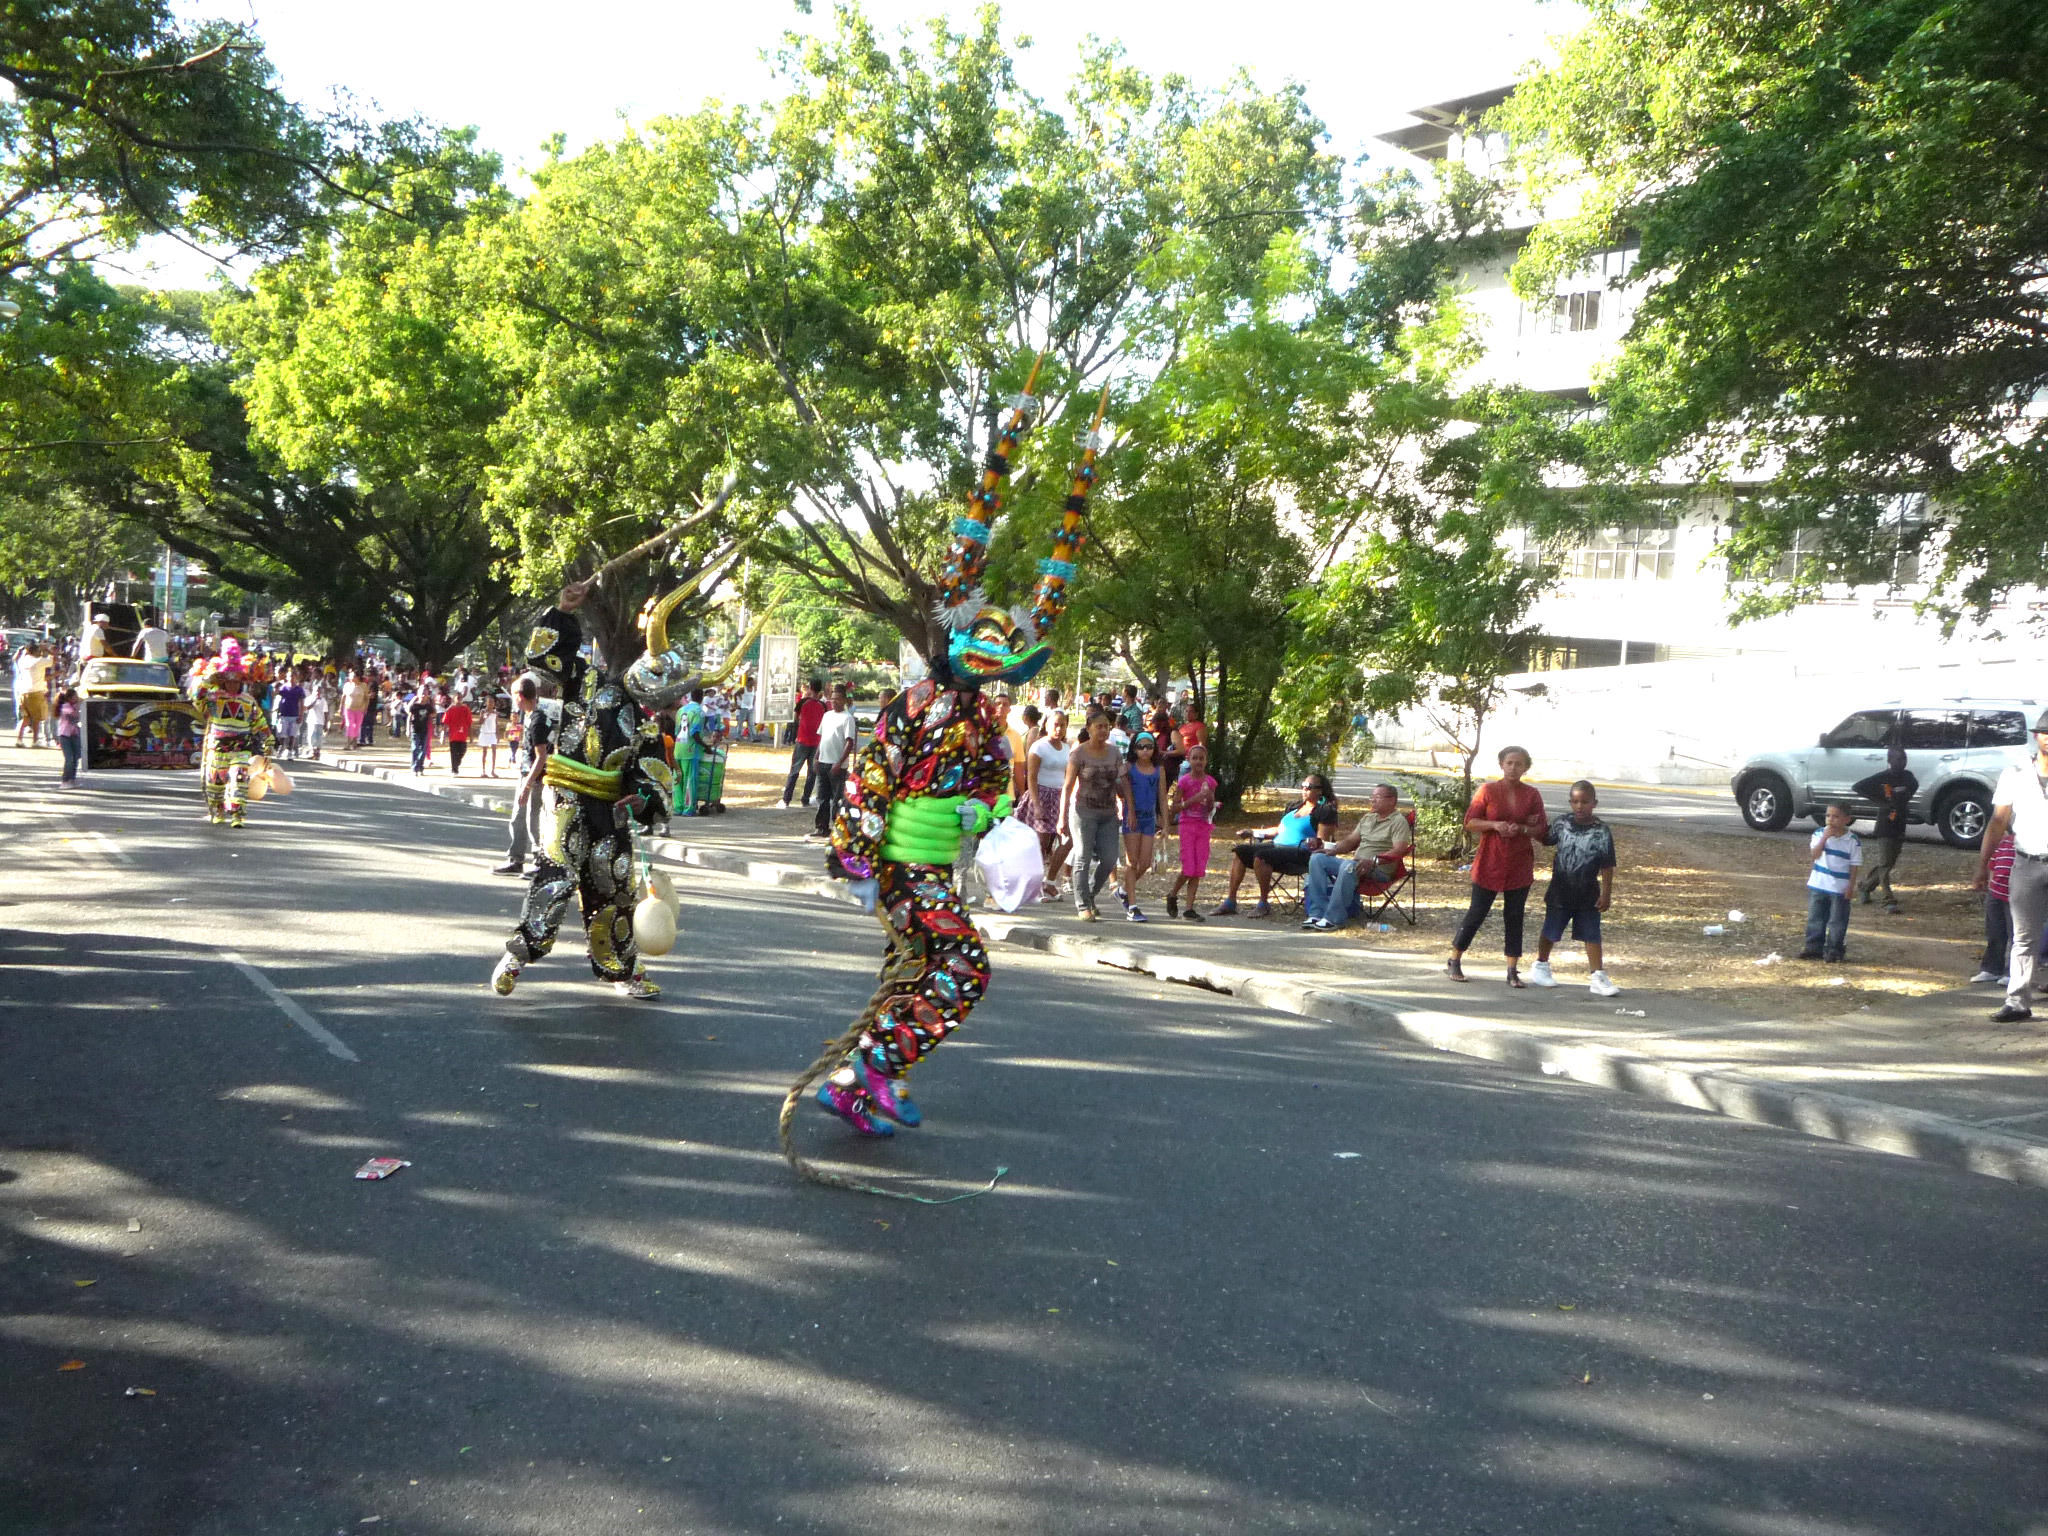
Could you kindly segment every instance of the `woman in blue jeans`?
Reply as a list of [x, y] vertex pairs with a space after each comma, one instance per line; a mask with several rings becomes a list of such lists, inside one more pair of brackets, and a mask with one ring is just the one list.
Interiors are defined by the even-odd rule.
[[1118, 862], [1121, 828], [1130, 797], [1127, 766], [1121, 754], [1109, 743], [1110, 719], [1099, 710], [1089, 717], [1084, 738], [1069, 755], [1062, 799], [1063, 822], [1070, 827], [1074, 843], [1072, 889], [1078, 915], [1085, 921], [1098, 921], [1097, 897], [1113, 876]]
[[1157, 760], [1157, 739], [1151, 732], [1141, 731], [1133, 738], [1127, 776], [1129, 813], [1123, 827], [1124, 868], [1123, 882], [1117, 893], [1129, 921], [1146, 923], [1147, 917], [1135, 903], [1136, 887], [1153, 866], [1158, 829], [1158, 815], [1164, 792], [1164, 772]]

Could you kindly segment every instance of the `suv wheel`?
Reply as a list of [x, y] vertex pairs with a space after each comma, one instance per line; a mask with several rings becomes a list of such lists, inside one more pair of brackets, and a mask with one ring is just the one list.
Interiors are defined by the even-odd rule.
[[1935, 809], [1934, 822], [1942, 838], [1953, 847], [1978, 848], [1992, 811], [1990, 793], [1980, 785], [1970, 784], [1945, 792]]
[[1771, 773], [1759, 773], [1745, 780], [1739, 789], [1738, 800], [1743, 818], [1751, 828], [1766, 831], [1778, 831], [1787, 826], [1792, 818], [1793, 810], [1790, 788], [1781, 777]]

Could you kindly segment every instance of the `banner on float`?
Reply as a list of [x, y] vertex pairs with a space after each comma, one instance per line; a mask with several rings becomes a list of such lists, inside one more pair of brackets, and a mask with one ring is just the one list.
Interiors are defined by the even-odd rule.
[[125, 769], [188, 769], [198, 766], [201, 753], [195, 706], [182, 700], [142, 700], [92, 699], [84, 701], [85, 767], [92, 770]]
[[794, 722], [798, 695], [799, 639], [796, 635], [763, 635], [760, 640], [759, 678], [755, 693], [757, 723], [776, 725]]

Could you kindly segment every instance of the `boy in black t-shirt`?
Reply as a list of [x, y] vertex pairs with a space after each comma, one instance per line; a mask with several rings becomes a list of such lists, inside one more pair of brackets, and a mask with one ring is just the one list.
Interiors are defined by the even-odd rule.
[[1601, 917], [1610, 905], [1613, 875], [1617, 860], [1611, 829], [1594, 815], [1598, 792], [1590, 781], [1580, 780], [1569, 791], [1570, 814], [1554, 818], [1543, 840], [1556, 849], [1551, 879], [1545, 897], [1546, 912], [1538, 940], [1537, 957], [1527, 981], [1533, 986], [1550, 987], [1557, 985], [1549, 963], [1551, 948], [1569, 926], [1573, 937], [1584, 945], [1591, 970], [1589, 990], [1597, 997], [1613, 997], [1620, 991], [1604, 972]]
[[1892, 890], [1891, 875], [1902, 849], [1910, 803], [1918, 788], [1917, 778], [1907, 770], [1904, 748], [1894, 744], [1888, 749], [1886, 769], [1852, 785], [1854, 795], [1873, 802], [1879, 807], [1871, 830], [1863, 839], [1865, 873], [1860, 885], [1861, 904], [1868, 905], [1878, 884], [1883, 884], [1886, 913], [1896, 913], [1901, 909]]

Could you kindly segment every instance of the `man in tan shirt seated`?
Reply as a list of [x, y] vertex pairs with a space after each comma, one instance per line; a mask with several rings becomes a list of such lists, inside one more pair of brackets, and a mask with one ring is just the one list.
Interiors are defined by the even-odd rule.
[[1349, 835], [1314, 852], [1304, 882], [1304, 929], [1323, 932], [1339, 931], [1348, 923], [1352, 905], [1360, 886], [1383, 889], [1402, 878], [1414, 838], [1407, 815], [1399, 809], [1397, 790], [1385, 783], [1374, 786], [1368, 812], [1361, 817]]

